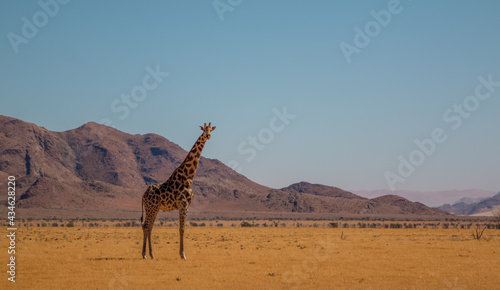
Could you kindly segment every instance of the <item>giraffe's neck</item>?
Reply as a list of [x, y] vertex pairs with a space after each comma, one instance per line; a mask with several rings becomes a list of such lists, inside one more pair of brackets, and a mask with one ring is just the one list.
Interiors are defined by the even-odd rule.
[[204, 147], [207, 140], [202, 134], [197, 140], [181, 165], [180, 164], [179, 169], [185, 174], [188, 179], [192, 180], [194, 177], [198, 166], [202, 151]]

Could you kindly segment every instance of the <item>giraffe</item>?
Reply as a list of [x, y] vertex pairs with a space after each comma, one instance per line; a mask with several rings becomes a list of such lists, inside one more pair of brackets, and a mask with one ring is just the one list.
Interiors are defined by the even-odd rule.
[[[183, 241], [186, 217], [188, 212], [188, 208], [193, 199], [193, 192], [191, 188], [191, 184], [195, 175], [199, 162], [200, 157], [206, 141], [210, 139], [211, 133], [216, 127], [212, 127], [210, 122], [208, 127], [205, 122], [204, 126], [200, 126], [203, 132], [187, 155], [185, 159], [173, 172], [166, 182], [149, 186], [143, 195], [142, 202], [142, 210], [146, 212], [146, 218], [142, 226], [143, 230], [143, 248], [142, 253], [143, 259], [146, 259], [146, 240], [149, 244], [149, 256], [154, 259], [152, 250], [151, 235], [152, 230], [155, 219], [159, 210], [166, 211], [179, 210], [179, 223], [180, 245], [179, 253], [181, 258], [186, 260]], [[143, 220], [144, 212], [142, 212], [141, 223]]]

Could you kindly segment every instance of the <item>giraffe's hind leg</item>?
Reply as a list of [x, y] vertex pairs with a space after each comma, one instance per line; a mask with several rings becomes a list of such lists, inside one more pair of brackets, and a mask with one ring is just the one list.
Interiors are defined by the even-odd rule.
[[180, 245], [179, 252], [181, 259], [186, 260], [186, 257], [184, 251], [184, 237], [185, 223], [188, 211], [188, 209], [187, 205], [179, 208], [179, 227], [180, 241]]
[[143, 248], [142, 253], [143, 259], [146, 259], [146, 242], [148, 238], [149, 234], [146, 232], [148, 232], [144, 227], [143, 225]]
[[157, 208], [156, 210], [150, 209], [151, 210], [146, 209], [146, 218], [144, 222], [142, 227], [143, 229], [143, 248], [142, 253], [143, 259], [146, 259], [146, 243], [148, 240], [149, 244], [149, 254], [152, 260], [153, 259], [154, 259], [152, 248], [151, 238], [151, 234], [155, 219], [158, 212]]
[[153, 251], [152, 248], [151, 235], [152, 231], [149, 231], [148, 244], [149, 242], [149, 256], [152, 258], [150, 259], [154, 259]]

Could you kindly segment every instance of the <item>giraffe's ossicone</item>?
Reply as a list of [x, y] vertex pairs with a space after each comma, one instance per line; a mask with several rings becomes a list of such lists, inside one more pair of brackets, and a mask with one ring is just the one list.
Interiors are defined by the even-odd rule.
[[200, 126], [203, 132], [187, 155], [185, 159], [174, 171], [166, 182], [149, 186], [143, 195], [142, 202], [142, 207], [146, 214], [146, 218], [141, 217], [143, 232], [143, 247], [142, 256], [146, 260], [146, 243], [148, 240], [149, 248], [149, 254], [152, 259], [154, 258], [152, 249], [151, 234], [155, 219], [159, 210], [166, 211], [179, 210], [179, 222], [180, 246], [179, 253], [182, 259], [186, 259], [184, 252], [183, 235], [184, 237], [185, 223], [189, 206], [193, 199], [193, 192], [191, 188], [191, 184], [195, 175], [204, 146], [206, 141], [210, 139], [211, 133], [216, 127], [205, 123], [204, 126]]

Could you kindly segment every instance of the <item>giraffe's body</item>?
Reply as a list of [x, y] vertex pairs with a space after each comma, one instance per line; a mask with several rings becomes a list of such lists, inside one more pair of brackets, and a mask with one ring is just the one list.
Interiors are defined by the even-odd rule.
[[143, 249], [142, 253], [144, 260], [146, 257], [146, 242], [149, 241], [150, 258], [154, 258], [151, 245], [151, 234], [153, 225], [157, 214], [159, 210], [168, 211], [179, 210], [180, 255], [182, 259], [186, 259], [183, 246], [183, 238], [185, 226], [185, 222], [189, 206], [193, 199], [193, 193], [191, 185], [197, 169], [203, 148], [211, 133], [215, 128], [209, 123], [208, 127], [206, 124], [202, 128], [203, 132], [191, 149], [183, 163], [176, 168], [167, 181], [163, 183], [149, 186], [143, 196], [142, 200], [142, 204], [146, 213], [146, 218], [143, 224]]

